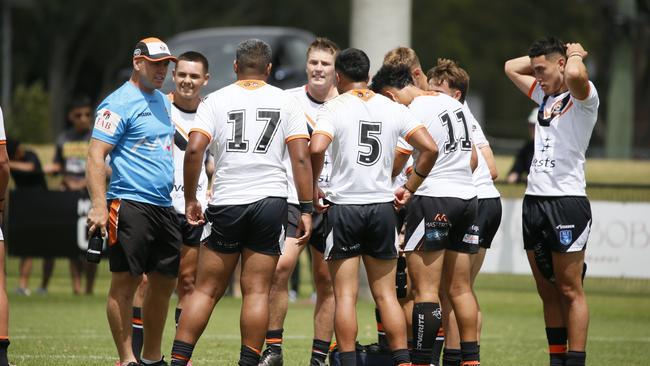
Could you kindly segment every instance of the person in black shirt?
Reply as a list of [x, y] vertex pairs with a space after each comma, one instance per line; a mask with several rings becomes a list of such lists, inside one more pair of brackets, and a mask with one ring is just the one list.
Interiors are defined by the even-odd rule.
[[[34, 152], [23, 147], [20, 142], [14, 139], [7, 139], [6, 146], [9, 159], [10, 173], [14, 181], [15, 189], [23, 191], [27, 190], [42, 191], [47, 191], [47, 184], [40, 160]], [[32, 267], [32, 257], [21, 257], [19, 265], [19, 285], [16, 289], [17, 294], [29, 296], [31, 292], [28, 287], [28, 282]], [[38, 290], [39, 293], [45, 293], [54, 267], [54, 258], [43, 258], [43, 276], [41, 286]]]
[[[71, 126], [61, 133], [57, 139], [54, 161], [45, 167], [45, 173], [50, 174], [62, 174], [61, 191], [81, 191], [86, 192], [86, 180], [85, 175], [87, 154], [92, 131], [91, 126], [93, 111], [90, 99], [84, 96], [74, 98], [68, 108], [68, 120]], [[70, 270], [74, 294], [82, 293], [81, 276], [85, 272], [86, 282], [85, 293], [89, 295], [93, 293], [97, 265], [85, 261], [79, 256], [70, 257]]]

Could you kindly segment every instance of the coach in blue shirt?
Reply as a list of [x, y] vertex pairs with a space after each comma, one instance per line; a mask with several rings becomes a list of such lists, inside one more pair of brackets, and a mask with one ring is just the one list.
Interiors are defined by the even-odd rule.
[[[106, 98], [98, 107], [87, 160], [87, 178], [92, 204], [88, 217], [89, 233], [100, 230], [104, 236], [108, 234], [110, 270], [112, 274], [107, 306], [108, 320], [119, 355], [121, 365], [134, 366], [139, 364], [131, 348], [131, 313], [134, 292], [146, 273], [150, 284], [143, 303], [143, 320], [146, 330], [141, 361], [145, 364], [166, 365], [162, 359], [161, 340], [170, 297], [174, 288], [179, 265], [180, 234], [170, 195], [174, 180], [172, 150], [174, 127], [170, 117], [170, 102], [159, 90], [165, 78], [169, 62], [175, 60], [164, 43], [156, 38], [146, 38], [137, 43], [133, 55], [133, 70], [130, 79]], [[112, 172], [109, 186], [106, 192], [104, 162], [109, 153]]]

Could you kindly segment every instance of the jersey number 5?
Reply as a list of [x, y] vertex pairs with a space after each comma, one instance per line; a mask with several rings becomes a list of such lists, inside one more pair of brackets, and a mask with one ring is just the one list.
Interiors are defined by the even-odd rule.
[[[373, 165], [378, 161], [381, 154], [381, 142], [378, 136], [381, 132], [382, 127], [381, 122], [360, 121], [359, 132], [360, 130], [358, 145], [359, 143], [360, 150], [358, 153], [357, 162], [362, 165], [367, 166]], [[365, 150], [365, 152], [361, 150]]]
[[[279, 125], [280, 117], [280, 111], [277, 109], [257, 109], [256, 114], [256, 121], [266, 122], [266, 125], [255, 146], [254, 153], [266, 153]], [[228, 113], [228, 123], [233, 125], [233, 131], [232, 138], [227, 140], [226, 150], [230, 152], [248, 152], [249, 141], [244, 139], [246, 122], [245, 119], [245, 110], [236, 110]]]
[[448, 112], [442, 113], [439, 117], [442, 124], [447, 130], [448, 139], [444, 146], [444, 153], [450, 153], [456, 151], [460, 141], [461, 150], [467, 151], [472, 149], [472, 147], [466, 120], [463, 112], [459, 109], [453, 113], [456, 118], [456, 122], [462, 124], [463, 130], [460, 132], [464, 135], [458, 140], [455, 135], [454, 126], [451, 118]]

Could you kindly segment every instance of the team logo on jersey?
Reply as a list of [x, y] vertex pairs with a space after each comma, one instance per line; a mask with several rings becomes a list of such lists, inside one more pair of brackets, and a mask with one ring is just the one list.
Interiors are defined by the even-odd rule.
[[568, 245], [572, 243], [572, 230], [561, 230], [559, 231], [560, 243], [563, 245]]
[[114, 135], [121, 120], [121, 116], [114, 112], [107, 109], [102, 109], [97, 112], [94, 128], [111, 136]]

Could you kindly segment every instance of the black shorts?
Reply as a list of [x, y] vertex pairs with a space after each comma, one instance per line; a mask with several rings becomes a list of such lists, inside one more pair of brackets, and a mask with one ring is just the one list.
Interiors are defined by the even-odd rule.
[[332, 204], [327, 212], [327, 228], [326, 249], [324, 253], [326, 260], [333, 260], [349, 258], [361, 255], [367, 255], [380, 259], [395, 259], [398, 255], [398, 236], [396, 230], [396, 215], [392, 202], [361, 205], [340, 205]]
[[176, 277], [179, 269], [180, 256], [181, 236], [177, 214], [172, 207], [162, 207], [150, 204], [128, 200], [116, 199], [109, 201], [109, 245], [108, 249], [110, 269], [113, 272], [129, 272], [133, 275], [139, 275], [143, 273], [158, 272], [169, 276]]
[[478, 199], [478, 206], [476, 218], [474, 222], [477, 227], [478, 235], [478, 244], [480, 248], [490, 248], [494, 237], [500, 225], [502, 214], [502, 207], [500, 197], [492, 198]]
[[537, 245], [541, 245], [552, 251], [561, 253], [581, 251], [585, 251], [592, 221], [589, 199], [583, 196], [572, 196], [554, 197], [534, 196], [526, 195], [523, 200], [522, 215], [522, 221], [524, 241], [524, 249], [529, 250], [535, 250]]
[[212, 225], [210, 235], [207, 240], [206, 246], [211, 249], [223, 253], [232, 253], [241, 252], [243, 248], [269, 255], [281, 255], [284, 244], [287, 221], [287, 205], [286, 198], [268, 197], [249, 204], [218, 206], [209, 205], [205, 213], [207, 219]]
[[[326, 228], [325, 223], [327, 219], [327, 214], [320, 214], [316, 212], [312, 214], [312, 234], [310, 238], [309, 244], [323, 254], [325, 250]], [[301, 215], [298, 205], [292, 204], [288, 204], [288, 214], [287, 237], [296, 237], [297, 226]]]
[[191, 247], [199, 247], [202, 237], [204, 229], [204, 225], [196, 226], [190, 225], [187, 221], [185, 215], [177, 213], [179, 224], [180, 229], [182, 237], [182, 244]]
[[477, 205], [477, 198], [465, 199], [450, 197], [433, 197], [416, 195], [408, 205], [406, 221], [405, 242], [404, 251], [434, 251], [447, 249], [459, 252], [472, 254], [478, 252], [478, 230], [473, 230], [473, 223], [476, 217]]

